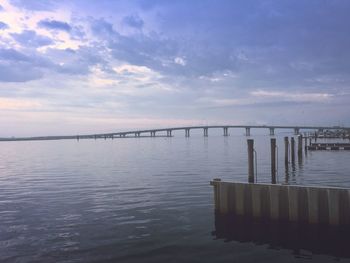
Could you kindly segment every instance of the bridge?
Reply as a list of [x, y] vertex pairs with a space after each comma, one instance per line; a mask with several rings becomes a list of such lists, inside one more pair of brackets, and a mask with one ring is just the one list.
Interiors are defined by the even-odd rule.
[[270, 135], [274, 137], [276, 129], [285, 129], [294, 131], [295, 136], [299, 134], [301, 130], [316, 130], [320, 132], [327, 130], [346, 130], [350, 131], [350, 127], [332, 126], [286, 126], [264, 125], [212, 125], [210, 126], [193, 126], [177, 127], [154, 129], [135, 130], [118, 132], [111, 133], [89, 134], [78, 135], [56, 136], [48, 136], [26, 137], [16, 137], [0, 138], [0, 141], [20, 141], [43, 140], [47, 140], [84, 139], [98, 139], [134, 137], [172, 137], [173, 131], [183, 130], [185, 137], [190, 137], [191, 130], [196, 130], [200, 129], [203, 130], [203, 134], [206, 138], [209, 133], [209, 129], [223, 129], [223, 136], [229, 136], [228, 129], [245, 129], [245, 135], [250, 137], [251, 133], [251, 129], [267, 129]]

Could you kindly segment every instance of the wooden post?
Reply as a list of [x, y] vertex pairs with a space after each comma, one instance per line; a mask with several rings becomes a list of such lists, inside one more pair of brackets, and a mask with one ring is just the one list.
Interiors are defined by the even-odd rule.
[[294, 163], [295, 163], [295, 142], [294, 137], [291, 137], [291, 162]]
[[298, 137], [298, 156], [299, 158], [302, 157], [302, 137], [301, 133]]
[[208, 137], [208, 128], [204, 128], [203, 131], [204, 133], [204, 137]]
[[306, 135], [304, 138], [304, 148], [306, 154], [307, 152], [308, 137]]
[[276, 138], [271, 138], [271, 180], [272, 184], [276, 184]]
[[248, 181], [249, 183], [253, 183], [255, 182], [254, 177], [254, 141], [253, 139], [249, 139], [247, 140], [248, 150]]
[[284, 137], [285, 151], [285, 166], [288, 167], [289, 159], [289, 141], [288, 137]]

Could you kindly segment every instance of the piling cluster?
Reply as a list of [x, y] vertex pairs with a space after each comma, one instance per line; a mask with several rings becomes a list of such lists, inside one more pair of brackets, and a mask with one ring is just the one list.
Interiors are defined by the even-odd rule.
[[[247, 139], [248, 153], [248, 183], [257, 183], [256, 151], [254, 149], [254, 139]], [[295, 150], [295, 141], [294, 137], [290, 137], [290, 144], [288, 137], [284, 137], [284, 146], [285, 166], [287, 170], [290, 163], [295, 164], [295, 159], [296, 155]], [[277, 181], [277, 166], [278, 150], [276, 142], [276, 138], [270, 138], [271, 160], [271, 183], [276, 185]], [[303, 155], [303, 137], [300, 133], [297, 138], [297, 153], [298, 161], [301, 162]], [[306, 154], [307, 148], [306, 141], [307, 143], [307, 139], [305, 136], [305, 145], [304, 149]]]
[[[278, 184], [277, 167], [278, 159], [278, 149], [276, 143], [276, 138], [270, 138], [271, 158], [271, 184], [261, 184], [257, 182], [257, 155], [254, 149], [254, 139], [247, 139], [248, 159], [248, 183], [228, 182], [223, 182], [219, 179], [215, 179], [210, 183], [214, 188], [214, 192], [215, 208], [216, 212], [223, 214], [231, 214], [261, 219], [285, 221], [291, 222], [313, 224], [322, 224], [336, 226], [350, 226], [350, 189], [344, 188], [303, 186]], [[307, 145], [308, 138], [304, 136], [304, 148], [303, 145], [303, 136], [299, 133], [296, 141], [294, 137], [284, 137], [284, 160], [286, 171], [290, 164], [295, 165], [296, 156], [301, 163], [303, 156], [303, 148], [306, 154], [310, 146]]]

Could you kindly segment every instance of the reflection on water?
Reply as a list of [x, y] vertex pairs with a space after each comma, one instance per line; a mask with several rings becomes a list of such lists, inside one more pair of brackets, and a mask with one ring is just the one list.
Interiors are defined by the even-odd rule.
[[293, 255], [297, 257], [305, 257], [311, 259], [313, 254], [329, 255], [338, 258], [350, 258], [350, 252], [349, 248], [350, 240], [350, 228], [340, 228], [316, 225], [294, 224], [286, 222], [253, 220], [233, 215], [225, 215], [215, 214], [215, 230], [211, 234], [218, 239], [223, 239], [227, 242], [231, 241], [235, 241], [243, 243], [251, 242], [257, 245], [267, 245], [269, 249], [286, 249], [291, 250]]

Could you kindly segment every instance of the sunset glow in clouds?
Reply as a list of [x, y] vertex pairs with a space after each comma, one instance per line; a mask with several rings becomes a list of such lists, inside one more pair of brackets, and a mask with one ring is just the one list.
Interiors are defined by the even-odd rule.
[[118, 131], [133, 128], [149, 128], [170, 126], [208, 124], [350, 125], [349, 112], [350, 87], [349, 82], [350, 56], [349, 1], [159, 1], [155, 0], [143, 1], [79, 1], [0, 0], [0, 136], [71, 134]]

